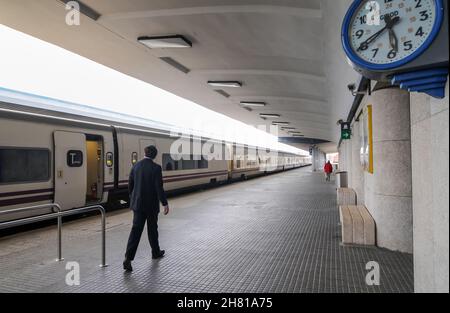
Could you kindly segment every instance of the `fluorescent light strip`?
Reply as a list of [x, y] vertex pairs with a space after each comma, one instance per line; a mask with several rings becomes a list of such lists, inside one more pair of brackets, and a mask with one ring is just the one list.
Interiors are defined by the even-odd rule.
[[283, 125], [288, 125], [291, 123], [287, 122], [274, 122], [271, 124], [280, 126]]
[[293, 127], [281, 127], [282, 130], [294, 130], [297, 128]]
[[253, 107], [265, 107], [266, 105], [266, 103], [264, 102], [253, 102], [241, 101], [240, 104], [244, 106]]
[[141, 43], [151, 49], [177, 48], [192, 48], [192, 43], [182, 35], [171, 35], [169, 36], [147, 36], [139, 37], [138, 40]]
[[262, 113], [261, 112], [260, 117], [265, 118], [279, 118], [282, 117], [278, 114], [270, 114]]
[[208, 84], [211, 86], [217, 87], [234, 88], [238, 88], [242, 87], [242, 83], [238, 81], [208, 81]]

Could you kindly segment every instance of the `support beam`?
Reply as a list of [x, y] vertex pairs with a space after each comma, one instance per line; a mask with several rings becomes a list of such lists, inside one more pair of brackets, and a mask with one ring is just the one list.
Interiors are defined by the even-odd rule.
[[205, 69], [201, 70], [195, 70], [191, 71], [191, 75], [197, 75], [202, 74], [208, 75], [215, 74], [238, 75], [246, 75], [277, 76], [283, 76], [292, 78], [310, 80], [321, 83], [326, 83], [326, 78], [325, 76], [309, 74], [300, 72], [289, 71], [275, 70], [267, 70], [245, 69], [231, 69], [227, 70], [223, 69]]
[[103, 15], [99, 20], [115, 20], [130, 19], [149, 18], [164, 17], [187, 16], [197, 15], [218, 14], [241, 13], [270, 14], [277, 14], [302, 18], [313, 19], [322, 19], [322, 12], [318, 9], [311, 9], [295, 7], [270, 5], [224, 5], [222, 6], [211, 6], [191, 7], [170, 9], [152, 10], [147, 10], [128, 12], [109, 14]]

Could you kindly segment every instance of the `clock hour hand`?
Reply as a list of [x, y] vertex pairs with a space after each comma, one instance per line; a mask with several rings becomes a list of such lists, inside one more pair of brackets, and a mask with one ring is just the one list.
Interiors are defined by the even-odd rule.
[[395, 52], [398, 52], [398, 39], [393, 29], [394, 26], [399, 22], [400, 18], [399, 17], [395, 17], [393, 20], [390, 16], [386, 16], [385, 18], [389, 32], [389, 39], [390, 45]]
[[393, 28], [389, 29], [389, 38], [390, 44], [392, 48], [395, 52], [398, 52], [398, 39], [393, 29], [391, 29]]

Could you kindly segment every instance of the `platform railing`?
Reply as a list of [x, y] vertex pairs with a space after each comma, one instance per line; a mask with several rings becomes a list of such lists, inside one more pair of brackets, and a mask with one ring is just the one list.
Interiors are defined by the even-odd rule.
[[96, 205], [74, 209], [67, 211], [62, 211], [61, 206], [55, 202], [50, 204], [46, 204], [27, 207], [8, 210], [4, 211], [0, 211], [0, 216], [17, 213], [33, 211], [45, 209], [56, 209], [57, 213], [49, 213], [32, 217], [23, 218], [5, 222], [0, 222], [0, 229], [4, 229], [33, 223], [48, 220], [55, 218], [57, 219], [57, 261], [61, 261], [65, 259], [62, 256], [62, 217], [95, 211], [99, 211], [101, 214], [102, 240], [102, 248], [101, 252], [102, 256], [102, 261], [99, 267], [107, 267], [106, 260], [106, 213], [104, 207], [100, 205]]

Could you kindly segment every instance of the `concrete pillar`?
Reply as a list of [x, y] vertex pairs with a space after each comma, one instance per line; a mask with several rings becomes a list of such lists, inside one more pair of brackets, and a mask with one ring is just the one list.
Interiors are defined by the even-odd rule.
[[355, 121], [352, 127], [351, 161], [350, 172], [350, 181], [349, 186], [355, 190], [357, 197], [357, 204], [364, 204], [364, 170], [361, 164], [360, 155], [360, 149], [361, 145], [360, 140], [360, 123]]
[[349, 186], [351, 186], [352, 182], [352, 166], [353, 168], [352, 152], [353, 140], [345, 140], [345, 147], [344, 145], [345, 151], [345, 157], [346, 161], [344, 162], [346, 163], [345, 170], [343, 170], [348, 172], [348, 173], [347, 177]]
[[313, 147], [312, 150], [312, 166], [311, 168], [313, 172], [315, 172], [317, 171], [318, 163], [318, 152], [316, 147]]
[[312, 171], [314, 172], [318, 171], [322, 171], [325, 163], [326, 157], [326, 156], [319, 148], [315, 147], [314, 147], [312, 151], [313, 151], [312, 160]]
[[339, 150], [339, 170], [342, 171], [349, 171], [349, 166], [351, 162], [351, 154], [349, 153], [351, 150], [351, 145], [350, 140], [343, 140], [340, 145]]
[[446, 98], [442, 100], [435, 99], [423, 94], [415, 93], [411, 95], [412, 168], [414, 229], [414, 280], [416, 292], [449, 292], [449, 109], [448, 84], [447, 82]]
[[395, 88], [376, 91], [368, 99], [368, 104], [372, 104], [373, 134], [373, 158], [374, 174], [365, 173], [366, 177], [369, 176], [365, 183], [371, 186], [364, 191], [372, 194], [365, 196], [370, 198], [368, 208], [376, 221], [377, 233], [377, 242], [378, 246], [393, 250], [412, 253], [413, 249], [412, 216], [412, 194], [411, 161], [410, 112], [410, 97], [408, 92]]

